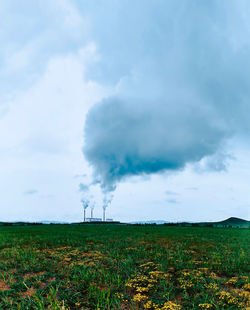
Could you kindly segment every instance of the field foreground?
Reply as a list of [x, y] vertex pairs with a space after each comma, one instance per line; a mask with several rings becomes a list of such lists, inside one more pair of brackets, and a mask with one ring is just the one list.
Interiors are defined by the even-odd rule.
[[249, 258], [249, 241], [250, 231], [245, 229], [186, 228], [182, 227], [148, 226], [84, 225], [80, 226], [60, 225], [43, 225], [39, 226], [13, 227], [0, 227], [0, 309], [138, 309], [250, 309]]

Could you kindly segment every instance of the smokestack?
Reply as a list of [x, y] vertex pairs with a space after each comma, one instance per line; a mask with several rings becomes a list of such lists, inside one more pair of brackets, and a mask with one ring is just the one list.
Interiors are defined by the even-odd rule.
[[87, 209], [89, 205], [89, 201], [85, 199], [82, 199], [81, 202], [83, 206], [84, 210], [84, 223], [86, 220], [86, 209]]
[[105, 222], [105, 215], [106, 207], [104, 205], [103, 210], [103, 222]]
[[95, 207], [95, 202], [92, 202], [91, 207], [90, 205], [91, 211], [91, 220], [93, 217], [93, 211]]

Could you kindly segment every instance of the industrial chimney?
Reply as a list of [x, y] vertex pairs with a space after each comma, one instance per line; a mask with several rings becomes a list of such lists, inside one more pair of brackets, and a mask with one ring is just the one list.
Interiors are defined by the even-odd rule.
[[93, 202], [91, 206], [91, 219], [93, 219], [93, 211], [95, 207], [95, 202]]
[[82, 199], [81, 201], [84, 209], [84, 223], [86, 220], [86, 209], [88, 208], [89, 202], [90, 201]]
[[104, 223], [106, 219], [105, 218], [106, 206], [104, 204], [103, 209], [103, 221]]

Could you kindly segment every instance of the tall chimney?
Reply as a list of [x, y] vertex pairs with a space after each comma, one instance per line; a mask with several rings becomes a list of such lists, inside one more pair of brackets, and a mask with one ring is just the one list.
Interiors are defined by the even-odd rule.
[[91, 208], [91, 219], [93, 219], [93, 208]]
[[103, 222], [105, 222], [105, 214], [106, 208], [104, 206], [103, 211]]
[[84, 223], [86, 220], [86, 209], [84, 207]]

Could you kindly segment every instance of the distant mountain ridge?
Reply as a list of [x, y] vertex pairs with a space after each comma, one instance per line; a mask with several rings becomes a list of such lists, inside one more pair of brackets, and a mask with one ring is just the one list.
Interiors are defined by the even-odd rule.
[[228, 219], [217, 222], [213, 222], [213, 224], [218, 226], [220, 225], [224, 226], [241, 227], [250, 227], [250, 221], [243, 219], [235, 217], [232, 217], [228, 218]]
[[157, 220], [139, 221], [135, 221], [128, 223], [131, 224], [155, 224], [159, 225], [164, 224], [170, 224], [168, 225], [174, 224], [184, 226], [205, 226], [224, 227], [250, 227], [250, 221], [243, 219], [235, 217], [231, 217], [225, 220], [214, 222], [180, 222], [176, 223], [162, 220]]

